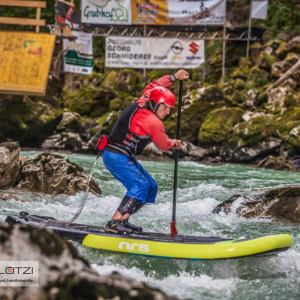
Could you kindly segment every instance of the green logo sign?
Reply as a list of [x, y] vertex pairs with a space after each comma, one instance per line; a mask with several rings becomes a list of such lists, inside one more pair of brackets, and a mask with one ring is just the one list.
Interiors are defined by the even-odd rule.
[[128, 22], [129, 20], [129, 15], [127, 9], [123, 6], [121, 5], [119, 0], [106, 0], [104, 5], [100, 5], [96, 3], [94, 2], [96, 1], [89, 1], [90, 5], [91, 5], [95, 7], [86, 6], [84, 9], [83, 14], [86, 19], [89, 20], [96, 18], [99, 19], [99, 18], [107, 20], [113, 22]]

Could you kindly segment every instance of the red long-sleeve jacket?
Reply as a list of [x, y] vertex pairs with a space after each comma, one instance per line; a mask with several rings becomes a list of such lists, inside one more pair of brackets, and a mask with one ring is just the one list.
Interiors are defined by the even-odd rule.
[[[147, 137], [151, 137], [152, 141], [159, 149], [164, 151], [169, 150], [174, 148], [175, 142], [171, 139], [165, 133], [165, 128], [162, 121], [157, 117], [154, 113], [147, 109], [140, 108], [133, 116], [130, 125], [130, 131], [135, 134], [139, 136]], [[143, 107], [145, 102], [149, 101], [149, 97], [152, 89], [158, 86], [167, 87], [171, 86], [173, 83], [170, 79], [169, 74], [147, 85], [141, 98], [137, 102], [141, 108]]]

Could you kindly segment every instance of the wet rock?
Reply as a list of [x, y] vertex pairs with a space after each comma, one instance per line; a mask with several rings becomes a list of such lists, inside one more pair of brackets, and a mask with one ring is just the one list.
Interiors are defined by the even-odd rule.
[[234, 149], [233, 149], [228, 152], [232, 155], [230, 161], [243, 163], [244, 162], [255, 162], [260, 157], [268, 155], [268, 154], [273, 152], [281, 146], [281, 140], [279, 139], [275, 139], [271, 141], [267, 141], [259, 142], [251, 146], [244, 146]]
[[8, 189], [13, 187], [15, 183], [19, 180], [20, 172], [21, 170], [19, 160], [20, 148], [18, 142], [7, 142], [9, 143], [4, 143], [0, 144], [0, 189]]
[[236, 90], [241, 90], [243, 89], [245, 85], [245, 81], [239, 78], [235, 80], [234, 87]]
[[111, 99], [109, 106], [110, 110], [114, 110], [117, 111], [121, 109], [122, 107], [122, 100], [117, 98], [112, 100]]
[[82, 87], [75, 91], [66, 91], [64, 95], [63, 94], [64, 100], [64, 107], [71, 111], [76, 112], [83, 116], [89, 116], [92, 118], [97, 118], [102, 115], [109, 111], [109, 105], [110, 101], [114, 99], [119, 97], [118, 93], [112, 88], [108, 86], [104, 86], [96, 88], [89, 86], [87, 87]]
[[163, 156], [163, 151], [159, 150], [154, 144], [154, 142], [153, 144], [152, 142], [148, 144], [144, 149], [142, 154], [148, 156], [159, 156], [159, 157]]
[[299, 55], [295, 54], [297, 53], [290, 52], [290, 54], [289, 52], [285, 60], [286, 61], [292, 65], [293, 65], [297, 63], [299, 59]]
[[230, 138], [230, 133], [233, 126], [242, 120], [243, 110], [239, 108], [220, 108], [209, 113], [205, 119], [205, 120], [199, 131], [198, 142], [200, 146], [209, 147], [217, 145], [220, 145]]
[[283, 156], [276, 157], [271, 155], [267, 157], [259, 162], [257, 166], [259, 168], [264, 168], [277, 170], [290, 171], [294, 171], [296, 170], [295, 165], [291, 163]]
[[278, 49], [281, 43], [281, 41], [279, 40], [270, 40], [266, 42], [264, 46], [267, 48], [267, 47], [271, 47], [275, 50]]
[[276, 62], [276, 60], [277, 60], [275, 56], [270, 55], [264, 51], [261, 51], [258, 58], [257, 59], [255, 66], [259, 68], [259, 69], [263, 69], [269, 72], [271, 71], [272, 64]]
[[244, 105], [248, 108], [253, 107], [255, 103], [258, 98], [259, 94], [257, 90], [255, 89], [251, 89], [245, 93], [245, 97], [246, 101]]
[[103, 84], [105, 85], [109, 85], [110, 86], [117, 91], [130, 93], [131, 95], [135, 95], [136, 91], [137, 91], [137, 87], [139, 83], [139, 74], [135, 71], [131, 69], [123, 69], [120, 74], [114, 71], [113, 70], [105, 80]]
[[298, 185], [293, 187], [285, 187], [271, 190], [263, 194], [255, 196], [251, 199], [240, 195], [233, 199], [227, 200], [214, 209], [215, 213], [223, 212], [228, 213], [234, 213], [240, 216], [248, 218], [265, 218], [272, 219], [276, 221], [299, 223], [300, 221], [300, 188]]
[[[197, 138], [199, 130], [203, 123], [208, 113], [213, 110], [223, 107], [225, 104], [223, 93], [220, 87], [212, 85], [206, 87], [195, 90], [188, 94], [186, 100], [187, 102], [182, 112], [181, 125], [181, 136], [182, 140], [197, 144]], [[171, 137], [176, 135], [177, 117], [177, 113], [173, 113], [164, 123], [166, 129], [166, 133]]]
[[7, 201], [14, 200], [16, 201], [25, 202], [25, 200], [20, 199], [10, 194], [6, 193], [0, 193], [0, 200]]
[[231, 213], [238, 214], [243, 210], [247, 210], [247, 204], [250, 205], [253, 200], [247, 197], [240, 195], [235, 195], [233, 196], [227, 200], [224, 201], [213, 209], [212, 213], [223, 213], [227, 214]]
[[257, 63], [256, 62], [259, 56], [259, 54], [263, 48], [263, 46], [259, 43], [258, 42], [251, 44], [251, 46], [249, 48], [249, 52], [251, 59], [253, 63]]
[[270, 104], [269, 108], [281, 107], [285, 107], [284, 106], [285, 97], [288, 96], [291, 90], [291, 88], [287, 85], [283, 86], [280, 86], [272, 89], [267, 93], [268, 104]]
[[297, 151], [300, 149], [300, 125], [299, 125], [295, 127], [290, 131], [289, 136], [288, 142], [291, 146], [293, 148]]
[[71, 150], [76, 151], [77, 151], [81, 149], [83, 145], [83, 143], [79, 133], [67, 132], [61, 132], [63, 133], [56, 134], [49, 137], [42, 143], [41, 147], [45, 149]]
[[59, 132], [65, 131], [70, 132], [78, 132], [80, 129], [80, 123], [79, 121], [81, 117], [80, 114], [76, 113], [68, 112], [64, 112], [61, 121], [56, 128], [56, 131]]
[[277, 39], [278, 40], [285, 41], [283, 42], [288, 42], [290, 40], [290, 36], [286, 33], [284, 32], [282, 32], [278, 34]]
[[282, 76], [292, 65], [293, 64], [291, 64], [285, 60], [283, 61], [276, 62], [272, 64], [271, 73], [271, 77], [276, 79]]
[[239, 79], [246, 80], [249, 74], [250, 70], [250, 69], [253, 65], [249, 59], [250, 58], [241, 57], [239, 61], [238, 68], [233, 72], [232, 77], [234, 79], [241, 78]]
[[[16, 188], [18, 190], [27, 191], [50, 194], [59, 194], [64, 193], [70, 195], [74, 195], [81, 191], [87, 191], [88, 175], [83, 170], [83, 169], [76, 164], [71, 162], [62, 156], [48, 153], [42, 153], [40, 154], [28, 157], [24, 164], [22, 171], [23, 178]], [[101, 196], [102, 192], [99, 186], [93, 178], [92, 178], [89, 185], [90, 191], [97, 196]]]
[[1, 118], [0, 127], [0, 142], [13, 141], [17, 141], [21, 146], [36, 147], [40, 147], [41, 143], [50, 135], [51, 135], [60, 121], [62, 116], [62, 111], [57, 107], [46, 101], [49, 100], [49, 95], [44, 98], [32, 97], [28, 96], [25, 103], [23, 101], [23, 97], [15, 95], [2, 95], [0, 103], [0, 114]]
[[257, 143], [270, 140], [270, 138], [277, 138], [278, 136], [276, 123], [272, 115], [268, 114], [269, 115], [263, 114], [259, 114], [254, 116], [248, 121], [242, 122], [233, 127], [233, 133], [231, 143], [239, 147], [242, 146], [249, 146], [257, 144]]
[[268, 55], [272, 55], [274, 53], [274, 49], [273, 48], [269, 46], [270, 47], [265, 48], [265, 50], [264, 50]]
[[291, 52], [290, 49], [290, 48], [289, 44], [285, 42], [281, 42], [279, 47], [278, 48], [275, 52], [275, 55], [281, 60], [285, 59], [288, 53]]
[[254, 87], [262, 87], [268, 83], [269, 74], [266, 70], [258, 68], [258, 67], [255, 66], [251, 68], [248, 78], [248, 84], [253, 86]]
[[196, 146], [191, 143], [187, 142], [182, 142], [182, 146], [180, 150], [179, 151], [179, 158], [187, 158], [184, 160], [188, 160], [199, 161], [203, 159], [203, 158], [209, 154], [209, 151], [206, 149], [199, 147]]
[[297, 36], [293, 38], [292, 41], [293, 43], [297, 43], [300, 44], [300, 36]]
[[40, 227], [31, 227], [23, 225], [12, 226], [0, 223], [0, 248], [2, 261], [39, 261], [39, 283], [38, 287], [8, 287], [0, 289], [0, 298], [7, 300], [20, 299], [18, 300], [55, 299], [132, 299], [177, 300], [176, 297], [168, 296], [159, 290], [150, 288], [145, 284], [123, 276], [116, 272], [108, 276], [100, 275], [90, 267], [88, 263], [84, 258], [80, 257], [76, 248], [70, 243], [63, 240], [51, 231]]

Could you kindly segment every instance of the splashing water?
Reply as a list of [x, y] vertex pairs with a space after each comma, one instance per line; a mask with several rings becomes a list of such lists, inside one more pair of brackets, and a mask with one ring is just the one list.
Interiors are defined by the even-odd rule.
[[[270, 188], [299, 184], [300, 174], [261, 169], [257, 169], [238, 165], [209, 166], [193, 162], [180, 162], [179, 167], [177, 200], [177, 229], [180, 234], [204, 236], [216, 236], [226, 238], [248, 238], [272, 234], [290, 233], [294, 242], [292, 249], [272, 257], [254, 257], [226, 260], [196, 261], [143, 257], [88, 248], [76, 243], [80, 253], [92, 263], [92, 267], [103, 275], [116, 271], [161, 289], [168, 294], [183, 298], [204, 299], [242, 299], [246, 300], [263, 299], [300, 299], [300, 235], [297, 225], [277, 223], [269, 220], [238, 218], [233, 214], [211, 214], [212, 209], [221, 202], [236, 194], [252, 195], [264, 192]], [[173, 171], [174, 166], [172, 162], [161, 162], [141, 161], [141, 163], [156, 180], [160, 189], [155, 204], [147, 205], [136, 215], [130, 219], [134, 224], [142, 225], [145, 231], [169, 233], [172, 209]], [[0, 221], [4, 221], [8, 214], [17, 214], [22, 210], [39, 215], [52, 216], [60, 220], [69, 220], [76, 212], [84, 194], [82, 191], [74, 196], [60, 195], [49, 195], [16, 192], [15, 195], [27, 202], [1, 201]], [[91, 225], [104, 226], [112, 216], [125, 193], [125, 188], [113, 178], [105, 168], [100, 157], [93, 176], [103, 189], [103, 197], [99, 198], [90, 193], [85, 206], [77, 222]], [[86, 173], [90, 173], [96, 156], [92, 155], [73, 154], [64, 156], [83, 167]], [[39, 152], [22, 152], [21, 157], [27, 157]]]

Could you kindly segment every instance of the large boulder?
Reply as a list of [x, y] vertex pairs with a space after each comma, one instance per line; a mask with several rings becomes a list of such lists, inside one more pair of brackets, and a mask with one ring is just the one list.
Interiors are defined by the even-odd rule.
[[40, 147], [41, 143], [50, 135], [52, 134], [62, 117], [62, 110], [55, 106], [55, 100], [53, 104], [45, 101], [43, 98], [36, 98], [28, 96], [25, 102], [23, 102], [23, 97], [12, 95], [2, 95], [0, 98], [0, 114], [1, 118], [0, 125], [0, 142], [10, 141], [7, 138], [11, 140], [17, 140], [21, 146], [34, 147]]
[[220, 108], [209, 113], [206, 117], [204, 122], [201, 127], [199, 131], [198, 140], [199, 145], [206, 147], [210, 147], [220, 145], [229, 140], [232, 130], [233, 126], [238, 123], [242, 120], [243, 110], [239, 108]]
[[[54, 195], [64, 193], [69, 195], [73, 195], [81, 191], [87, 191], [88, 175], [83, 170], [83, 169], [76, 164], [71, 162], [67, 159], [59, 155], [48, 153], [42, 153], [28, 157], [24, 164], [22, 171], [22, 179], [16, 188], [17, 190], [27, 191], [50, 194]], [[101, 196], [102, 192], [99, 186], [92, 177], [89, 184], [90, 192], [98, 196]]]
[[85, 115], [94, 118], [98, 117], [106, 113], [109, 109], [109, 105], [111, 100], [118, 98], [118, 94], [113, 88], [107, 87], [96, 88], [89, 86], [87, 87], [83, 87], [75, 91], [65, 91], [64, 95], [64, 107], [71, 111], [79, 113], [81, 115]]
[[258, 168], [262, 168], [278, 170], [287, 171], [294, 171], [296, 170], [296, 166], [283, 156], [276, 157], [272, 155], [269, 156], [259, 162], [257, 166]]
[[272, 64], [276, 62], [276, 60], [277, 60], [275, 56], [270, 55], [264, 51], [261, 51], [257, 60], [255, 66], [261, 69], [263, 69], [269, 72], [271, 71]]
[[242, 122], [237, 124], [233, 129], [233, 133], [231, 141], [234, 145], [239, 147], [242, 146], [248, 146], [256, 144], [260, 142], [267, 141], [273, 138], [277, 138], [278, 136], [276, 123], [272, 115], [261, 114], [255, 117], [253, 117], [248, 121]]
[[[182, 140], [190, 142], [196, 144], [199, 130], [203, 123], [207, 114], [213, 110], [223, 107], [225, 103], [222, 90], [217, 86], [208, 86], [193, 91], [185, 96], [182, 114], [181, 123], [181, 136]], [[175, 112], [163, 123], [165, 124], [166, 132], [170, 137], [175, 137], [176, 132], [177, 120], [177, 113]]]
[[253, 145], [249, 146], [242, 146], [230, 149], [222, 152], [222, 158], [225, 160], [234, 162], [239, 163], [248, 163], [246, 162], [257, 163], [260, 159], [260, 158], [272, 153], [279, 148], [280, 148], [281, 144], [282, 143], [280, 139], [273, 139], [273, 140], [258, 142]]
[[0, 189], [8, 189], [13, 187], [14, 185], [19, 179], [21, 169], [19, 161], [20, 148], [18, 142], [7, 142], [9, 143], [4, 143], [0, 144]]
[[223, 212], [227, 214], [232, 213], [242, 217], [251, 218], [265, 218], [283, 222], [300, 223], [300, 189], [299, 185], [294, 187], [285, 187], [271, 190], [265, 193], [251, 198], [240, 195], [236, 195], [218, 205], [213, 211], [213, 213], [218, 213]]
[[288, 62], [285, 60], [283, 61], [279, 61], [272, 64], [271, 71], [271, 77], [276, 79], [282, 76], [292, 65]]
[[80, 122], [79, 122], [81, 117], [78, 113], [66, 112], [64, 112], [62, 118], [62, 119], [56, 128], [56, 132], [60, 132], [64, 131], [71, 132], [78, 132], [80, 129]]
[[289, 136], [288, 142], [292, 148], [298, 152], [300, 149], [300, 125], [299, 125], [295, 127], [290, 131]]
[[41, 148], [45, 149], [62, 150], [68, 150], [77, 151], [82, 149], [83, 143], [79, 133], [67, 132], [63, 132], [50, 136], [42, 143]]
[[115, 71], [110, 72], [110, 73], [106, 78], [103, 83], [103, 85], [109, 86], [118, 91], [119, 95], [124, 96], [129, 94], [138, 96], [139, 95], [139, 91], [138, 87], [140, 80], [139, 75], [135, 70], [129, 69], [123, 69], [119, 74]]
[[28, 262], [29, 268], [34, 266], [29, 262], [38, 262], [39, 281], [37, 286], [18, 286], [4, 287], [0, 289], [0, 298], [7, 300], [34, 300], [38, 299], [42, 300], [79, 299], [89, 299], [93, 300], [108, 299], [116, 299], [137, 300], [142, 299], [165, 300], [176, 300], [176, 297], [168, 296], [159, 290], [151, 288], [144, 284], [132, 279], [123, 276], [116, 272], [106, 276], [100, 275], [90, 267], [88, 262], [84, 258], [80, 257], [76, 248], [70, 243], [63, 240], [51, 231], [40, 227], [31, 227], [23, 225], [14, 226], [0, 223], [0, 243], [1, 259], [4, 261], [23, 261]]

